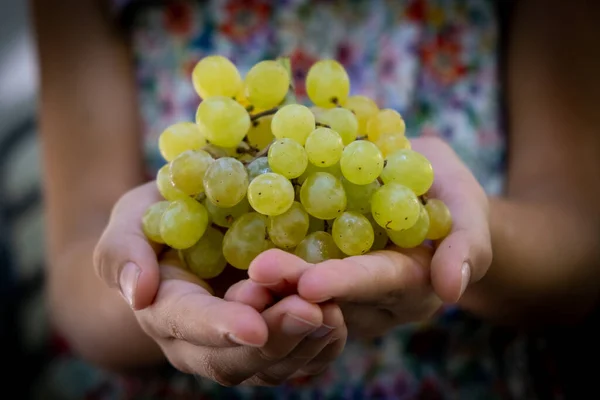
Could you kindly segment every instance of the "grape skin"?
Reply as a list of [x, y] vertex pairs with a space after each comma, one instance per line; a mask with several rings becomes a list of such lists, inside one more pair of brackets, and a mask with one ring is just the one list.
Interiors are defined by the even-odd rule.
[[428, 199], [426, 203], [425, 208], [429, 216], [430, 222], [429, 229], [427, 233], [426, 238], [430, 240], [437, 240], [445, 238], [450, 232], [452, 228], [452, 216], [449, 209], [443, 201], [438, 199]]
[[343, 187], [339, 179], [328, 173], [322, 172], [318, 172], [309, 176], [302, 185], [300, 195], [302, 204], [307, 212], [314, 217], [326, 220], [333, 219], [339, 216], [345, 211], [347, 203], [346, 195]]
[[365, 185], [370, 183], [379, 177], [384, 167], [384, 162], [383, 157], [378, 147], [374, 144], [365, 140], [358, 140], [348, 145], [343, 151], [340, 161], [340, 166], [343, 176], [352, 183], [359, 185]]
[[247, 199], [243, 198], [239, 203], [232, 207], [224, 208], [214, 204], [210, 199], [206, 198], [203, 203], [209, 214], [212, 223], [218, 226], [226, 228], [230, 227], [236, 219], [250, 211], [250, 205]]
[[251, 104], [257, 107], [267, 109], [273, 108], [283, 101], [288, 91], [290, 84], [290, 78], [289, 74], [283, 65], [276, 61], [270, 60], [266, 60], [257, 63], [247, 73], [244, 83], [246, 91], [246, 95]]
[[275, 138], [271, 131], [271, 125], [273, 117], [272, 115], [268, 115], [263, 117], [252, 122], [252, 124], [247, 134], [247, 138], [249, 145], [259, 150], [266, 148]]
[[208, 198], [215, 204], [221, 207], [232, 207], [239, 203], [245, 196], [249, 181], [247, 172], [243, 164], [234, 158], [224, 157], [216, 160], [210, 165], [205, 174], [203, 183], [205, 192]]
[[222, 252], [222, 246], [224, 235], [218, 230], [212, 227], [208, 227], [206, 231], [202, 236], [199, 241], [195, 243], [192, 247], [179, 251], [180, 258], [185, 266], [189, 269], [198, 277], [202, 279], [211, 279], [216, 277], [222, 273], [226, 266], [227, 262]]
[[297, 104], [290, 104], [284, 106], [277, 111], [273, 117], [271, 124], [271, 130], [276, 139], [289, 138], [304, 146], [307, 138], [311, 132], [315, 130], [315, 118], [310, 109], [305, 106]]
[[181, 153], [188, 150], [196, 150], [200, 149], [207, 144], [206, 139], [203, 134], [200, 127], [196, 124], [192, 122], [179, 122], [168, 127], [160, 134], [158, 146], [161, 154], [164, 159], [169, 162], [176, 158]]
[[377, 223], [373, 218], [372, 214], [367, 214], [366, 216], [369, 221], [370, 222], [374, 232], [374, 241], [372, 246], [370, 250], [371, 252], [385, 249], [389, 241], [388, 231]]
[[174, 186], [171, 180], [170, 175], [170, 164], [166, 164], [161, 167], [157, 173], [156, 182], [158, 190], [165, 200], [174, 201], [172, 200], [183, 199], [190, 197], [189, 196]]
[[273, 172], [269, 164], [267, 157], [259, 157], [254, 160], [248, 164], [247, 169], [250, 182], [259, 175], [270, 172]]
[[204, 206], [195, 200], [190, 198], [172, 201], [163, 212], [160, 223], [160, 234], [164, 242], [169, 246], [175, 249], [184, 249], [193, 246], [202, 236], [207, 228], [209, 219], [208, 214]]
[[301, 186], [307, 178], [311, 175], [317, 172], [325, 172], [330, 174], [334, 176], [339, 179], [342, 179], [343, 177], [339, 163], [326, 167], [320, 167], [313, 164], [309, 162], [306, 169], [302, 175], [297, 178], [297, 181]]
[[409, 188], [418, 196], [425, 194], [432, 186], [434, 179], [434, 174], [432, 165], [426, 157], [416, 151], [405, 149], [396, 152], [389, 157], [386, 165], [381, 174], [381, 178], [385, 184], [393, 182], [401, 184]]
[[426, 238], [429, 228], [430, 222], [428, 213], [425, 208], [421, 204], [419, 217], [416, 223], [411, 227], [405, 230], [399, 231], [388, 230], [388, 235], [393, 243], [402, 248], [413, 248], [419, 246]]
[[350, 90], [350, 82], [349, 77], [344, 67], [338, 61], [325, 59], [316, 62], [310, 68], [305, 79], [306, 91], [311, 101], [317, 106], [325, 108], [331, 108], [338, 104], [344, 104], [348, 97]]
[[344, 177], [341, 181], [345, 191], [347, 199], [347, 211], [356, 211], [363, 214], [371, 213], [371, 197], [381, 185], [377, 179], [366, 185], [357, 185], [350, 182]]
[[341, 136], [336, 132], [328, 128], [317, 128], [307, 138], [305, 145], [306, 152], [308, 156], [308, 160], [313, 164], [320, 167], [327, 167], [336, 164], [340, 159], [344, 149], [344, 145]]
[[344, 145], [348, 145], [355, 140], [358, 134], [359, 125], [356, 117], [350, 110], [339, 107], [329, 109], [322, 113], [318, 120], [320, 122], [327, 125], [341, 136]]
[[368, 139], [373, 142], [377, 141], [382, 134], [394, 133], [404, 135], [405, 133], [405, 123], [401, 115], [396, 111], [392, 109], [383, 109], [369, 119], [367, 123], [367, 131]]
[[205, 150], [189, 150], [180, 154], [172, 161], [169, 169], [172, 183], [178, 189], [188, 195], [193, 196], [203, 192], [203, 178], [206, 171], [210, 165], [215, 160]]
[[270, 216], [274, 216], [282, 214], [288, 210], [294, 201], [295, 193], [293, 186], [290, 181], [281, 175], [274, 173], [265, 173], [254, 178], [248, 187], [247, 194], [248, 200], [253, 209], [262, 214]]
[[239, 217], [226, 232], [224, 237], [222, 250], [225, 258], [229, 264], [238, 269], [245, 270], [249, 268], [251, 262], [261, 253], [273, 247], [273, 243], [267, 239], [267, 217], [256, 212], [251, 212]]
[[403, 135], [395, 133], [390, 133], [386, 134], [382, 134], [375, 143], [381, 151], [384, 158], [387, 159], [396, 152], [403, 149], [411, 149], [411, 144], [409, 140]]
[[164, 244], [163, 240], [160, 233], [160, 222], [163, 214], [166, 209], [170, 203], [169, 201], [158, 201], [147, 208], [142, 218], [142, 229], [146, 237], [155, 243]]
[[273, 172], [277, 173], [289, 179], [293, 179], [298, 177], [304, 173], [308, 164], [308, 156], [304, 147], [292, 139], [286, 138], [279, 139], [272, 144], [268, 152], [268, 163]]
[[215, 55], [211, 55], [203, 58], [196, 64], [192, 72], [192, 82], [195, 89], [198, 94], [202, 99], [206, 99], [212, 96], [218, 96], [233, 97], [239, 92], [242, 87], [242, 79], [236, 66], [229, 60], [223, 56]]
[[368, 97], [360, 95], [350, 96], [344, 105], [344, 107], [352, 111], [356, 117], [358, 124], [358, 132], [361, 134], [366, 134], [366, 128], [368, 120], [379, 112], [379, 108], [375, 102]]
[[208, 98], [200, 103], [196, 115], [196, 121], [205, 137], [213, 144], [227, 148], [236, 147], [244, 138], [248, 132], [251, 126], [250, 116], [244, 107], [231, 98], [220, 96], [215, 96]]
[[338, 248], [344, 253], [351, 256], [363, 254], [369, 251], [374, 241], [374, 232], [370, 222], [364, 215], [356, 212], [345, 212], [334, 220], [332, 230], [332, 237]]
[[322, 262], [329, 259], [342, 259], [344, 256], [340, 249], [338, 248], [330, 234], [322, 231], [317, 231], [306, 236], [295, 249], [295, 255], [307, 262], [314, 264]]
[[371, 208], [374, 219], [381, 226], [387, 229], [398, 231], [409, 228], [415, 224], [419, 216], [420, 208], [419, 200], [412, 190], [402, 185], [395, 183], [391, 183], [381, 186], [374, 194], [371, 201]]
[[268, 217], [268, 234], [273, 243], [278, 247], [284, 249], [290, 249], [296, 247], [304, 238], [307, 235], [310, 223], [309, 216], [299, 202], [294, 202], [290, 208], [284, 213], [277, 216], [272, 216]]

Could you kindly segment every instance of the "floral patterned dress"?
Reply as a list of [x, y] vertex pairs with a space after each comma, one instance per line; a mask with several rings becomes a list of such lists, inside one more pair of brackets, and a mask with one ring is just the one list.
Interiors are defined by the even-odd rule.
[[[503, 190], [505, 138], [502, 129], [498, 71], [499, 27], [495, 3], [484, 0], [376, 0], [330, 1], [287, 0], [275, 1], [243, 0], [168, 3], [115, 1], [114, 5], [129, 27], [136, 55], [140, 110], [143, 117], [148, 173], [151, 178], [164, 162], [157, 150], [157, 136], [171, 123], [186, 120], [193, 121], [199, 100], [190, 82], [191, 69], [200, 58], [211, 53], [229, 57], [244, 73], [256, 62], [285, 54], [290, 56], [299, 99], [306, 101], [303, 79], [310, 65], [320, 58], [335, 58], [344, 64], [351, 78], [351, 93], [369, 95], [381, 106], [397, 109], [405, 118], [408, 136], [437, 135], [448, 141], [471, 169], [488, 193], [499, 194]], [[475, 399], [536, 398], [540, 390], [532, 376], [531, 339], [517, 332], [491, 327], [459, 310], [449, 309], [427, 322], [399, 327], [389, 335], [373, 341], [349, 341], [344, 352], [330, 369], [318, 377], [293, 381], [276, 388], [225, 388], [209, 381], [184, 375], [168, 368], [153, 379], [113, 377], [71, 357], [65, 347], [51, 374], [59, 398], [120, 399]], [[557, 380], [551, 375], [540, 375], [542, 384]], [[546, 388], [546, 394], [560, 396], [560, 390]]]

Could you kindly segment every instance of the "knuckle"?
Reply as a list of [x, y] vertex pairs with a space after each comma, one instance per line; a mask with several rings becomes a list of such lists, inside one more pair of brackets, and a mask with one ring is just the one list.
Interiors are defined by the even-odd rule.
[[259, 359], [265, 362], [272, 363], [278, 361], [283, 358], [283, 355], [279, 351], [262, 348], [258, 348], [257, 350], [256, 348], [256, 354]]
[[268, 386], [278, 386], [285, 382], [291, 374], [279, 374], [273, 371], [269, 372], [260, 372], [255, 375], [255, 378], [259, 381], [261, 385]]
[[206, 377], [214, 381], [222, 386], [229, 387], [237, 386], [245, 380], [245, 377], [239, 374], [234, 373], [231, 369], [225, 368], [221, 365], [217, 365], [211, 362], [206, 362], [205, 369], [205, 373]]

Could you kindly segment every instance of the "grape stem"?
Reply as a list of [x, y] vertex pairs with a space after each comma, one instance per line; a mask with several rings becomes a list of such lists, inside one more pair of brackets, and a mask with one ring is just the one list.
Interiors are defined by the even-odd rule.
[[331, 126], [329, 125], [318, 122], [317, 122], [314, 124], [318, 127], [322, 127], [331, 129]]
[[427, 197], [425, 195], [421, 195], [420, 197], [419, 195], [419, 200], [420, 200], [423, 206], [427, 205]]
[[261, 112], [250, 116], [251, 121], [255, 121], [261, 118], [266, 116], [273, 115], [279, 110], [279, 107], [274, 107], [274, 108], [267, 110]]
[[362, 136], [358, 136], [357, 135], [356, 140], [365, 140], [369, 137], [367, 135], [363, 135]]

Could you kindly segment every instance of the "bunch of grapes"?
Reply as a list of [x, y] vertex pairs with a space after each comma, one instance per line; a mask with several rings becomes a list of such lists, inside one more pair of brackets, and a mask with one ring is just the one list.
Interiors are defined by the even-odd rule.
[[200, 60], [192, 73], [193, 85], [201, 99], [194, 122], [181, 122], [168, 127], [159, 137], [159, 150], [168, 163], [158, 171], [156, 182], [163, 199], [149, 207], [142, 220], [143, 231], [149, 239], [178, 250], [183, 263], [201, 279], [216, 278], [228, 265], [246, 271], [254, 258], [268, 249], [279, 248], [312, 263], [384, 249], [391, 242], [401, 248], [412, 248], [428, 240], [439, 240], [449, 233], [452, 221], [449, 210], [441, 200], [426, 197], [435, 177], [432, 165], [423, 155], [413, 150], [405, 134], [405, 123], [400, 114], [393, 109], [380, 109], [372, 99], [360, 95], [350, 96], [349, 78], [343, 66], [334, 60], [321, 60], [312, 65], [305, 79], [306, 91], [313, 107], [296, 104], [288, 60], [284, 59], [262, 61], [253, 66], [243, 79], [234, 63], [224, 57], [213, 55]]

